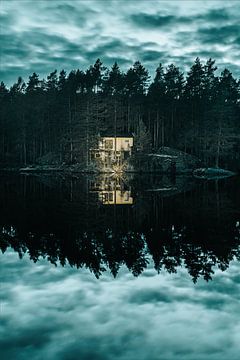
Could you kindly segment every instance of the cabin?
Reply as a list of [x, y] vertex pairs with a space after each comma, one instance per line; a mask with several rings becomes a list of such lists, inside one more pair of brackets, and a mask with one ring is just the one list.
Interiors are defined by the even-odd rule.
[[120, 168], [127, 162], [128, 158], [132, 156], [133, 142], [133, 137], [119, 136], [114, 137], [101, 137], [98, 141], [96, 148], [90, 149], [90, 156], [91, 160], [97, 162], [101, 168], [106, 168], [110, 169], [114, 167], [118, 167]]

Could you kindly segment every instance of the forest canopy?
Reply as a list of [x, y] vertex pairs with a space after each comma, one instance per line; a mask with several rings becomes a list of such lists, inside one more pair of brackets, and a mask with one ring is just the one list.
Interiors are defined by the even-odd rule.
[[161, 147], [166, 146], [181, 150], [198, 157], [208, 166], [223, 166], [239, 171], [240, 147], [240, 79], [235, 79], [229, 69], [224, 69], [220, 75], [216, 75], [217, 66], [211, 58], [204, 63], [197, 57], [185, 76], [176, 65], [171, 64], [164, 68], [160, 62], [152, 81], [147, 70], [138, 60], [124, 73], [115, 62], [110, 69], [105, 67], [99, 59], [86, 70], [73, 70], [67, 74], [65, 70], [51, 72], [46, 79], [40, 79], [38, 74], [34, 72], [25, 83], [21, 77], [8, 89], [2, 81], [0, 85], [0, 110], [1, 124], [0, 147], [0, 166], [18, 166], [41, 163], [64, 164], [85, 163], [87, 156], [87, 149], [97, 136], [132, 135], [144, 142], [143, 151], [158, 151]]

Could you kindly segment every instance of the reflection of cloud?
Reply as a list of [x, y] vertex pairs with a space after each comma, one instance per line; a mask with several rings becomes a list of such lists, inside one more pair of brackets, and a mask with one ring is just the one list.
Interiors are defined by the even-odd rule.
[[150, 267], [143, 276], [136, 278], [122, 269], [116, 280], [106, 274], [98, 281], [88, 271], [65, 268], [53, 268], [45, 261], [34, 264], [25, 258], [19, 262], [15, 254], [9, 251], [2, 256], [1, 262], [4, 267], [6, 276], [2, 277], [2, 291], [5, 295], [2, 306], [1, 326], [3, 330], [1, 338], [1, 346], [2, 358], [16, 359], [70, 359], [139, 360], [180, 359], [189, 360], [206, 359], [215, 360], [238, 359], [240, 348], [238, 337], [240, 326], [238, 322], [239, 308], [239, 263], [233, 263], [229, 270], [223, 273], [217, 270], [214, 281], [209, 284], [201, 281], [194, 286], [183, 269], [173, 276], [165, 273], [156, 276]]
[[174, 24], [178, 19], [178, 18], [172, 15], [148, 14], [141, 13], [137, 14], [133, 14], [130, 19], [138, 26], [146, 28], [150, 28], [163, 27], [165, 26]]

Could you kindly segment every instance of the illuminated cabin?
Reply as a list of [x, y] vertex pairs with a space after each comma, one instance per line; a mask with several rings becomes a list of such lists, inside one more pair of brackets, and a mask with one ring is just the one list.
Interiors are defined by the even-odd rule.
[[91, 160], [97, 161], [100, 166], [104, 168], [111, 168], [115, 165], [119, 166], [123, 165], [132, 154], [133, 142], [133, 137], [128, 137], [119, 136], [115, 137], [101, 137], [98, 142], [97, 148], [90, 150]]

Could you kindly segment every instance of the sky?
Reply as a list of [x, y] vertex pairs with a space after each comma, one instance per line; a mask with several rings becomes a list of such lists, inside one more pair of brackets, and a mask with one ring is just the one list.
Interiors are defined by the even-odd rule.
[[204, 360], [238, 360], [240, 350], [239, 335], [240, 331], [239, 312], [239, 300], [240, 282], [239, 278], [240, 262], [233, 261], [227, 271], [217, 270], [209, 283], [200, 280], [194, 285], [186, 269], [181, 269], [175, 274], [169, 274], [163, 271], [158, 275], [151, 264], [143, 274], [136, 278], [124, 266], [115, 280], [106, 272], [97, 280], [89, 270], [72, 268], [68, 265], [64, 268], [50, 264], [46, 259], [35, 263], [29, 259], [27, 253], [21, 261], [13, 250], [9, 250], [1, 256], [1, 305], [0, 340], [2, 359], [63, 360]]
[[136, 60], [140, 60], [153, 76], [157, 66], [161, 62], [164, 66], [173, 63], [186, 73], [196, 57], [200, 57], [204, 63], [210, 57], [216, 60], [219, 73], [226, 67], [231, 71], [235, 77], [240, 77], [240, 0], [225, 0], [170, 0], [166, 1], [150, 0], [23, 0], [0, 0], [0, 30], [1, 34], [0, 51], [0, 80], [4, 81], [8, 86], [15, 82], [18, 76], [22, 76], [26, 82], [29, 75], [36, 71], [41, 77], [46, 77], [51, 71], [64, 69], [68, 71], [79, 68], [85, 70], [99, 58], [109, 68], [116, 60], [123, 71], [130, 67]]

